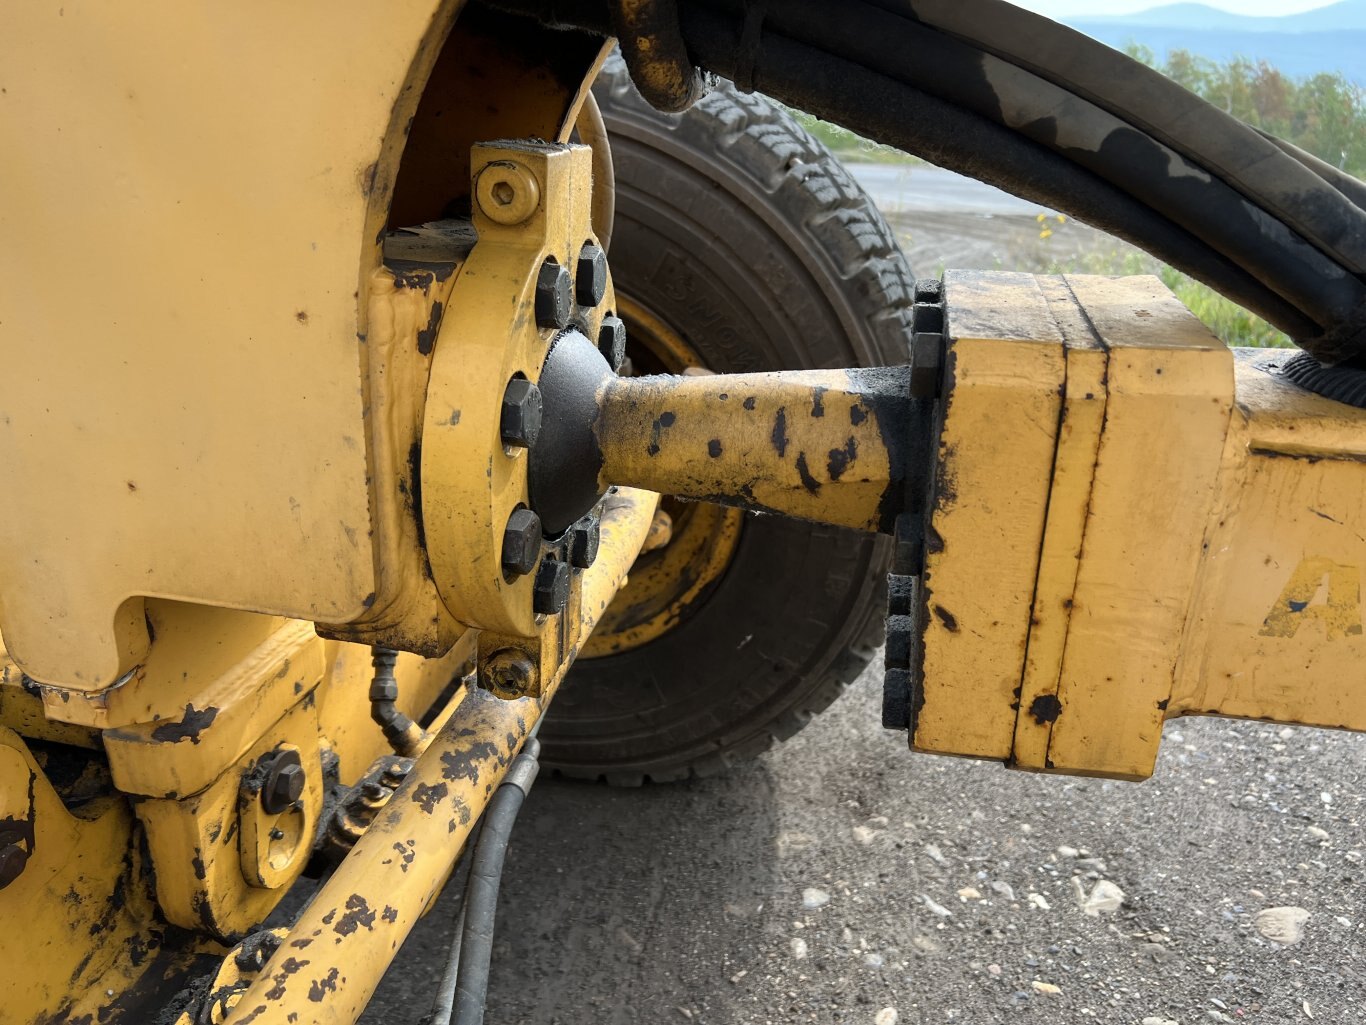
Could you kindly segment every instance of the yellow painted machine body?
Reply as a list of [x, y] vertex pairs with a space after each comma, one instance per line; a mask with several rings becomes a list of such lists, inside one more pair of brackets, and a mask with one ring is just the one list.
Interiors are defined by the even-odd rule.
[[[595, 153], [569, 139], [605, 49], [600, 37], [544, 28], [455, 2], [202, 7], [138, 2], [15, 7], [1, 41], [0, 338], [0, 472], [8, 487], [0, 528], [0, 915], [0, 960], [27, 981], [0, 1006], [0, 1023], [151, 1019], [145, 999], [208, 972], [224, 984], [183, 1022], [354, 1022], [408, 930], [440, 890], [478, 815], [649, 540], [659, 493], [888, 533], [918, 523], [913, 649], [896, 668], [916, 682], [907, 725], [915, 749], [1002, 759], [1022, 768], [1140, 778], [1150, 773], [1165, 718], [1213, 713], [1366, 730], [1360, 569], [1366, 561], [1366, 414], [1303, 393], [1277, 375], [1274, 355], [1226, 350], [1154, 280], [950, 275], [944, 287], [944, 367], [928, 436], [913, 439], [912, 370], [620, 379], [598, 366], [584, 395], [595, 561], [538, 532], [529, 571], [509, 571], [506, 525], [532, 502], [532, 455], [508, 440], [505, 387], [542, 381], [567, 335], [595, 339], [616, 309], [611, 282], [562, 311], [542, 306], [601, 239]], [[305, 870], [321, 832], [340, 844], [335, 872], [269, 960], [235, 957]], [[395, 674], [411, 750], [394, 752], [372, 718], [370, 645], [402, 651]], [[328, 794], [379, 786], [339, 818]]]

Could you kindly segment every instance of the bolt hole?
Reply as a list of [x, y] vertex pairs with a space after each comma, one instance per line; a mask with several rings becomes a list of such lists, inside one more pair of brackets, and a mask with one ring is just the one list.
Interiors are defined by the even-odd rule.
[[516, 198], [516, 193], [514, 188], [509, 182], [503, 181], [499, 181], [492, 186], [491, 194], [495, 202], [502, 206], [508, 206], [512, 204]]

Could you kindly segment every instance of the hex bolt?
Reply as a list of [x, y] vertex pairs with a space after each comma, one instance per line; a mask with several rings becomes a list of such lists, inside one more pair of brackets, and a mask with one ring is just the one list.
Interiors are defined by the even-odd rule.
[[577, 569], [588, 569], [596, 559], [600, 544], [601, 533], [600, 520], [595, 516], [589, 516], [580, 520], [571, 528], [568, 540], [568, 551], [570, 563]]
[[267, 814], [276, 815], [281, 814], [298, 801], [303, 793], [306, 778], [298, 751], [285, 750], [270, 758], [266, 781], [261, 790], [262, 807]]
[[579, 306], [587, 308], [595, 307], [602, 302], [606, 292], [608, 276], [608, 268], [606, 255], [599, 245], [590, 242], [583, 245], [578, 258], [575, 277], [575, 297]]
[[29, 852], [23, 845], [23, 838], [16, 832], [0, 833], [0, 891], [16, 880], [23, 872], [29, 858]]
[[564, 611], [567, 606], [570, 586], [570, 568], [566, 563], [553, 559], [545, 559], [537, 573], [533, 590], [533, 609], [535, 613], [544, 615], [557, 614]]
[[936, 398], [940, 396], [945, 344], [942, 334], [935, 332], [914, 332], [912, 339], [912, 367], [910, 381], [910, 393], [913, 398], [923, 399]]
[[539, 328], [561, 330], [568, 326], [572, 311], [572, 285], [569, 272], [552, 258], [547, 258], [539, 270], [535, 290], [535, 317]]
[[503, 443], [511, 447], [532, 448], [536, 443], [542, 426], [543, 404], [540, 390], [535, 384], [524, 378], [514, 378], [508, 383], [503, 397], [500, 418], [500, 432]]
[[535, 692], [539, 675], [536, 665], [526, 653], [516, 648], [507, 648], [496, 652], [480, 665], [480, 680], [486, 688], [502, 698], [515, 699]]
[[540, 554], [542, 538], [542, 524], [537, 514], [526, 508], [517, 508], [509, 517], [503, 536], [501, 558], [503, 570], [511, 576], [520, 576], [531, 572], [535, 567]]
[[495, 161], [485, 166], [478, 175], [475, 188], [476, 200], [481, 211], [494, 222], [508, 226], [520, 224], [532, 215], [539, 205], [540, 194], [538, 180], [527, 167], [512, 161]]
[[623, 321], [618, 317], [610, 315], [603, 318], [598, 335], [597, 344], [599, 351], [615, 372], [619, 371], [625, 359], [626, 329]]

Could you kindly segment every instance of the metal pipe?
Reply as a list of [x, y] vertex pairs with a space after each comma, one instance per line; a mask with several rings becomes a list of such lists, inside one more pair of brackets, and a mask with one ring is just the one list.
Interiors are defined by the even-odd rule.
[[[297, 920], [274, 957], [228, 1015], [223, 1025], [354, 1025], [414, 924], [443, 886], [475, 823], [573, 661], [568, 656], [542, 690], [542, 698], [501, 698], [481, 688], [471, 688], [416, 763], [406, 781]], [[659, 496], [623, 489], [606, 501], [598, 560], [582, 576], [582, 614], [574, 628], [580, 641], [615, 594], [645, 540]]]

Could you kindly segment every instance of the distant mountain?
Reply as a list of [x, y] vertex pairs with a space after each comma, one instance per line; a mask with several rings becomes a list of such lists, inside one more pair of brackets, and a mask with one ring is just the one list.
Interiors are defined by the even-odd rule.
[[1105, 24], [1216, 31], [1295, 33], [1366, 30], [1366, 0], [1342, 0], [1336, 3], [1308, 11], [1283, 16], [1255, 16], [1238, 14], [1200, 3], [1173, 3], [1126, 15], [1093, 15], [1084, 17], [1086, 21]]
[[1296, 14], [1271, 17], [1247, 16], [1220, 10], [1201, 3], [1175, 3], [1128, 15], [1075, 17], [1064, 19], [1067, 24], [1111, 46], [1122, 48], [1134, 42], [1149, 47], [1161, 61], [1172, 50], [1179, 49], [1222, 62], [1238, 57], [1267, 61], [1292, 77], [1306, 77], [1322, 72], [1340, 72], [1357, 83], [1366, 84], [1366, 0], [1341, 0], [1336, 4]]

